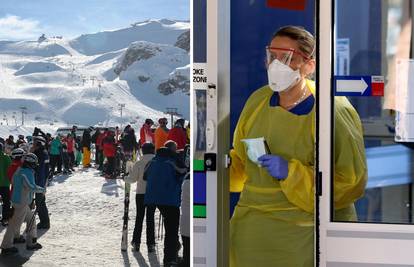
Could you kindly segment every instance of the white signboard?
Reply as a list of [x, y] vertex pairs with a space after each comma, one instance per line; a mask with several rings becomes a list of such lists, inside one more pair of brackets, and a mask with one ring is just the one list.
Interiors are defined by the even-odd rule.
[[410, 59], [397, 59], [396, 64], [396, 90], [395, 101], [397, 114], [396, 119], [395, 140], [399, 142], [414, 142], [414, 60]]
[[335, 75], [339, 75], [344, 76], [350, 75], [350, 42], [349, 38], [339, 38], [337, 39], [336, 40], [336, 68]]
[[207, 72], [206, 74], [207, 67], [207, 63], [193, 63], [193, 71], [192, 75], [193, 83], [193, 88], [196, 90], [207, 90]]

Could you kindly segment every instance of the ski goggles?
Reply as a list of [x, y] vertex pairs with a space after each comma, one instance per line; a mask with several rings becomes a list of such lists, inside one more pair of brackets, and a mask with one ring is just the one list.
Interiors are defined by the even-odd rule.
[[300, 51], [296, 50], [292, 48], [282, 48], [266, 46], [266, 61], [267, 65], [271, 64], [275, 59], [279, 60], [282, 63], [289, 66], [292, 62], [298, 62], [300, 57], [306, 60], [309, 60], [310, 58]]

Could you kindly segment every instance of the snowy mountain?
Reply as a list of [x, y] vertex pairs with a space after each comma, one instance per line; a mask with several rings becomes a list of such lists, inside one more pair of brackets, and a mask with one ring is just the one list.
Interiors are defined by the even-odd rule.
[[[83, 35], [72, 40], [61, 38], [44, 38], [40, 41], [24, 41], [18, 42], [0, 41], [0, 117], [0, 122], [4, 125], [8, 124], [9, 128], [21, 122], [21, 107], [26, 107], [25, 126], [36, 125], [50, 129], [73, 124], [86, 125], [115, 125], [133, 123], [135, 128], [140, 127], [146, 118], [151, 118], [155, 121], [162, 116], [167, 107], [176, 107], [185, 118], [189, 119], [189, 26], [189, 22], [167, 20], [163, 19], [134, 23], [128, 28]], [[122, 116], [120, 108], [123, 103]]]
[[179, 36], [183, 33], [189, 31], [189, 22], [177, 22], [163, 19], [165, 20], [150, 20], [140, 23], [135, 23], [129, 28], [112, 31], [108, 31], [91, 34], [85, 34], [69, 42], [70, 45], [79, 52], [86, 55], [97, 55], [121, 49], [129, 46], [130, 43], [142, 40], [155, 43], [174, 45], [177, 41]]

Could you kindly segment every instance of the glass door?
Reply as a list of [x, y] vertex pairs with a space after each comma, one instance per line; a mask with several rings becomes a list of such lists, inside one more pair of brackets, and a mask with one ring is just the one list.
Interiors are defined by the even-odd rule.
[[319, 140], [319, 169], [322, 175], [322, 194], [319, 198], [319, 250], [316, 258], [320, 266], [414, 266], [414, 257], [410, 248], [414, 247], [413, 204], [413, 140], [414, 104], [413, 84], [412, 35], [411, 14], [412, 2], [407, 0], [335, 0], [320, 0], [319, 5], [318, 34], [319, 48], [318, 67], [319, 101], [320, 105], [318, 134]]

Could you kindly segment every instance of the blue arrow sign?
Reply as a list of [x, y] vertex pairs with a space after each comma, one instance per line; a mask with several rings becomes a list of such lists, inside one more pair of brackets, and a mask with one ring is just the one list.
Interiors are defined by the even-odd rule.
[[335, 96], [371, 96], [372, 87], [371, 86], [371, 80], [372, 80], [371, 76], [334, 76], [334, 82], [333, 86], [334, 88]]

